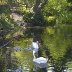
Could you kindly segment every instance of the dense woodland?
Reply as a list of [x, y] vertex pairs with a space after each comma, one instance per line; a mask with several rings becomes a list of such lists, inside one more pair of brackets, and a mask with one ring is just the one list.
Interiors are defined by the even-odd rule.
[[18, 67], [16, 66], [23, 65], [21, 66], [26, 65], [22, 63], [25, 61], [25, 63], [28, 64], [29, 69], [30, 67], [30, 72], [32, 72], [33, 65], [32, 64], [32, 53], [27, 51], [17, 51], [19, 52], [14, 51], [14, 47], [19, 46], [23, 48], [29, 47], [29, 45], [31, 45], [32, 40], [35, 35], [38, 39], [38, 40], [42, 41], [41, 52], [43, 56], [48, 56], [49, 60], [49, 61], [54, 67], [55, 72], [61, 72], [64, 66], [68, 66], [68, 62], [72, 62], [72, 0], [0, 0], [0, 72], [6, 72], [7, 68], [14, 69]]

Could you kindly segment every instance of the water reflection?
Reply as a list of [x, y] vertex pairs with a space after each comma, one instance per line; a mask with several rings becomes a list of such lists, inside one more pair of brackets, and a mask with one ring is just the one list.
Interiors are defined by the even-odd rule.
[[17, 47], [17, 45], [20, 49], [21, 47], [21, 50], [18, 49], [18, 50], [19, 51], [15, 50], [14, 49], [13, 56], [16, 57], [17, 63], [16, 62], [17, 66], [20, 66], [21, 64], [22, 68], [22, 71], [25, 72], [30, 72], [30, 71], [33, 66], [33, 60], [32, 51], [29, 51], [24, 48], [28, 48], [29, 46], [30, 44], [31, 46], [32, 39], [28, 38], [30, 39], [25, 39], [27, 38], [23, 39], [25, 38], [21, 39], [18, 41], [15, 40], [14, 42], [14, 46]]
[[18, 67], [20, 64], [22, 67], [22, 71], [25, 72], [30, 72], [31, 69], [33, 64], [32, 59], [33, 61], [32, 52], [30, 51], [28, 51], [24, 50], [26, 51], [21, 50], [23, 51], [18, 51], [14, 52], [14, 56], [15, 56], [19, 64], [18, 63]]

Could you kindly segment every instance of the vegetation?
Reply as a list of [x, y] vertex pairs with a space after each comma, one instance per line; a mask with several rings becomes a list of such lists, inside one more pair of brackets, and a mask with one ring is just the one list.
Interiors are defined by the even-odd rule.
[[45, 57], [44, 51], [48, 57], [49, 57], [50, 61], [54, 66], [55, 68], [55, 72], [61, 72], [63, 68], [63, 66], [67, 65], [68, 63], [72, 61], [72, 1], [70, 0], [0, 0], [0, 71], [2, 72], [6, 72], [6, 69], [9, 68], [17, 68], [17, 66], [22, 65], [23, 61], [29, 64], [27, 65], [30, 65], [31, 64], [30, 68], [32, 69], [32, 61], [30, 61], [28, 59], [30, 56], [31, 58], [30, 60], [32, 60], [32, 53], [31, 52], [23, 51], [16, 52], [14, 51], [14, 47], [19, 46], [23, 48], [29, 47], [30, 43], [31, 44], [33, 36], [35, 36], [40, 39], [41, 37], [43, 45], [42, 43], [42, 47], [41, 50]]

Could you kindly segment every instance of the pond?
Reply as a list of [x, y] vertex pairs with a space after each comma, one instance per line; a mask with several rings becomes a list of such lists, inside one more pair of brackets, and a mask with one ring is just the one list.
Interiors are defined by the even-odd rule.
[[[12, 57], [15, 58], [15, 63], [17, 67], [18, 65], [18, 68], [21, 64], [22, 68], [22, 71], [25, 72], [30, 72], [31, 68], [32, 70], [33, 64], [33, 60], [32, 51], [25, 50], [25, 48], [30, 47], [29, 45], [31, 45], [32, 39], [23, 39], [25, 38], [21, 39], [18, 41], [15, 40], [14, 43], [15, 48], [17, 46], [21, 48], [21, 50], [16, 50], [18, 51], [14, 50], [12, 53]], [[13, 58], [13, 60], [14, 60], [14, 59]], [[14, 64], [14, 61], [13, 62]]]

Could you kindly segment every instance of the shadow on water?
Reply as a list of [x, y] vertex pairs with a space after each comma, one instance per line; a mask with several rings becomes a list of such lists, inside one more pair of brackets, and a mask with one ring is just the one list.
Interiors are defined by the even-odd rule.
[[[67, 65], [68, 62], [72, 62], [72, 48], [70, 47], [68, 47], [64, 56], [62, 57], [64, 58], [62, 58], [56, 62], [55, 67], [55, 72], [62, 72], [62, 70], [69, 68], [69, 65]], [[71, 66], [71, 68], [72, 68], [72, 67]]]
[[72, 61], [72, 48], [70, 47], [65, 51], [67, 51], [63, 58], [63, 64], [68, 63], [66, 62]]
[[52, 57], [50, 53], [50, 51], [45, 45], [44, 48], [41, 50], [39, 51], [39, 55], [42, 55], [42, 50], [44, 51], [46, 56], [47, 56], [50, 61], [50, 62], [54, 67], [54, 71], [57, 72], [61, 72], [65, 69], [70, 67], [69, 66], [70, 64], [71, 67], [72, 68], [71, 64], [69, 63], [69, 65], [67, 64], [68, 62], [72, 62], [72, 48], [70, 47], [68, 47], [64, 56], [55, 62], [57, 63], [55, 63], [53, 58]]

